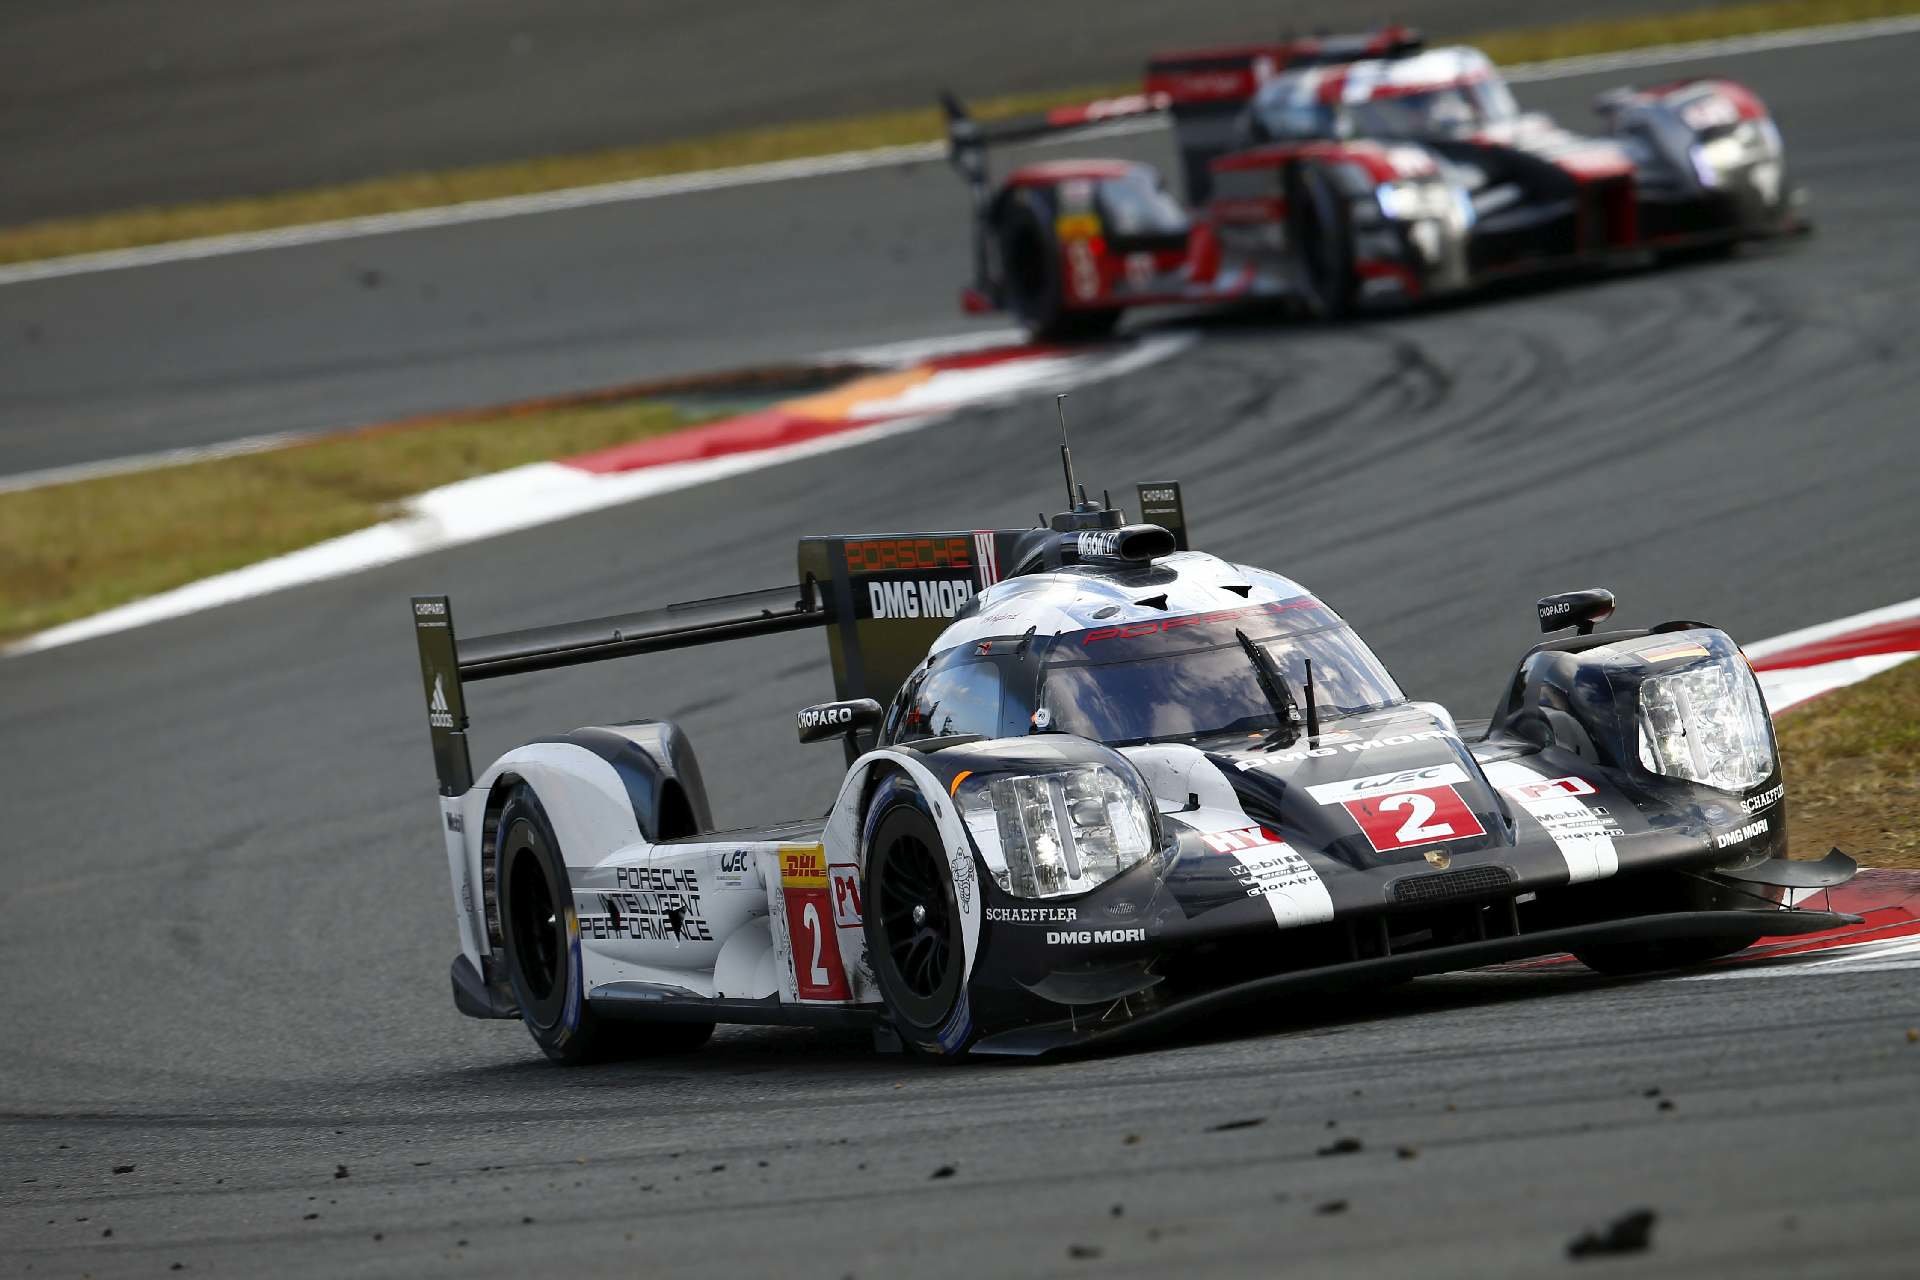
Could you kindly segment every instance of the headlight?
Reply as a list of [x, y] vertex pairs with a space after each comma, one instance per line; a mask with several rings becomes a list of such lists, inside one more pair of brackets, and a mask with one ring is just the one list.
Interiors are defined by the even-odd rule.
[[1774, 758], [1767, 714], [1750, 671], [1734, 656], [1723, 654], [1711, 662], [1643, 680], [1639, 689], [1638, 752], [1641, 765], [1650, 772], [1682, 778], [1732, 792], [1757, 785], [1773, 773]]
[[1113, 769], [1098, 764], [1039, 774], [974, 776], [961, 784], [955, 799], [999, 887], [1013, 895], [1030, 898], [1056, 897], [1088, 891], [1135, 865], [1152, 850], [1149, 812], [1140, 788]]
[[1456, 204], [1452, 190], [1445, 183], [1429, 182], [1387, 182], [1379, 185], [1376, 190], [1376, 199], [1383, 214], [1390, 218], [1406, 221], [1414, 221], [1425, 218], [1445, 218], [1455, 211]]

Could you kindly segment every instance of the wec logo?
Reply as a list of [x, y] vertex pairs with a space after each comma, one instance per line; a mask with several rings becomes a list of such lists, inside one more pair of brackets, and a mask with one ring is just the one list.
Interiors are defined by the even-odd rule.
[[1457, 764], [1449, 762], [1422, 767], [1309, 786], [1306, 791], [1319, 804], [1341, 803], [1352, 799], [1468, 782], [1467, 774]]

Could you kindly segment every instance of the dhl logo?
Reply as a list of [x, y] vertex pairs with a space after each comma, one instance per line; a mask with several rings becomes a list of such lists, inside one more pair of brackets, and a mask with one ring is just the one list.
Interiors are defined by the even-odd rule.
[[1062, 240], [1091, 239], [1099, 236], [1103, 229], [1098, 215], [1091, 213], [1064, 214], [1057, 217], [1055, 227], [1057, 236]]
[[824, 889], [828, 887], [828, 875], [823, 846], [819, 844], [798, 846], [783, 846], [780, 850], [781, 883], [783, 888], [815, 888]]

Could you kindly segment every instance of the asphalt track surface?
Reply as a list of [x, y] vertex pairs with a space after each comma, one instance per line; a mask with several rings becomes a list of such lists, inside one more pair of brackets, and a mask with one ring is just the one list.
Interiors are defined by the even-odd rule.
[[930, 84], [990, 95], [1125, 80], [1138, 72], [1144, 48], [1217, 44], [1312, 30], [1331, 19], [1353, 29], [1388, 20], [1418, 23], [1444, 36], [1629, 13], [1707, 7], [1716, 0], [1558, 0], [1549, 8], [1524, 0], [1265, 0], [1183, 0], [1175, 15], [1160, 0], [1105, 0], [1097, 7], [1004, 0], [856, 0], [684, 2], [673, 0], [332, 0], [323, 5], [258, 4], [255, 0], [9, 0], [0, 16], [0, 163], [0, 223], [309, 187], [368, 177], [658, 142], [758, 126], [928, 105]]
[[[942, 162], [211, 259], [0, 286], [0, 475], [283, 431], [322, 430], [637, 379], [807, 356], [824, 348], [951, 333], [967, 325], [957, 314], [957, 292], [969, 269], [964, 188]], [[1586, 119], [1592, 90], [1619, 77], [1528, 86], [1524, 99], [1576, 121]], [[1085, 144], [1172, 164], [1165, 135]], [[1123, 79], [1163, 37], [1142, 31], [1113, 46], [1128, 51]], [[969, 78], [954, 82], [968, 93], [992, 87]], [[1488, 23], [1510, 19], [1481, 0]]]
[[[787, 580], [795, 534], [832, 528], [933, 529], [1019, 522], [1056, 501], [1046, 410], [1029, 404], [393, 567], [0, 665], [7, 808], [0, 914], [0, 1272], [63, 1275], [441, 1273], [929, 1274], [1268, 1273], [1906, 1275], [1920, 1234], [1912, 1209], [1920, 1007], [1906, 971], [1627, 984], [1570, 974], [1423, 979], [1392, 994], [1287, 1008], [1208, 1038], [1074, 1064], [935, 1067], [873, 1054], [859, 1037], [728, 1029], [696, 1057], [576, 1071], [549, 1068], [518, 1027], [459, 1018], [445, 989], [454, 938], [404, 596], [444, 588], [469, 634]], [[1551, 589], [1604, 584], [1620, 593], [1623, 622], [1705, 616], [1750, 639], [1916, 595], [1912, 198], [1920, 144], [1906, 87], [1917, 39], [1744, 58], [1735, 69], [1775, 103], [1818, 204], [1821, 235], [1780, 252], [1325, 331], [1251, 320], [1215, 325], [1180, 359], [1075, 394], [1076, 456], [1092, 484], [1180, 477], [1202, 545], [1281, 568], [1314, 586], [1368, 635], [1410, 691], [1479, 715], [1532, 637], [1532, 600]], [[788, 712], [829, 692], [822, 648], [806, 636], [524, 678], [474, 690], [477, 759], [551, 729], [641, 713], [683, 718], [699, 747], [723, 823], [819, 809], [837, 776], [835, 750], [793, 746]], [[1569, 1240], [1641, 1206], [1659, 1214], [1649, 1254], [1569, 1263]], [[842, 293], [791, 260], [766, 284], [769, 310]], [[892, 193], [911, 217], [918, 178], [874, 174], [840, 193]], [[875, 310], [934, 304], [876, 289]], [[792, 205], [823, 197], [803, 183], [768, 198]], [[1360, 1152], [1315, 1155], [1342, 1136]]]

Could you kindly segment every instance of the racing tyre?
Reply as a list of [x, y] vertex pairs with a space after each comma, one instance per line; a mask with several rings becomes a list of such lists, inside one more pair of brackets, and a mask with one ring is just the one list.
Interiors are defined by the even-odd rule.
[[1054, 235], [1050, 217], [1039, 198], [1023, 190], [1010, 201], [1000, 221], [998, 240], [1007, 307], [1038, 341], [1091, 340], [1109, 335], [1118, 324], [1120, 309], [1069, 309], [1065, 304], [1065, 283], [1062, 276], [1064, 251]]
[[1352, 232], [1347, 204], [1327, 169], [1311, 162], [1298, 163], [1288, 173], [1287, 188], [1289, 235], [1295, 247], [1299, 277], [1309, 310], [1320, 319], [1340, 319], [1352, 314], [1356, 295]]
[[[1587, 967], [1605, 975], [1623, 977], [1699, 966], [1750, 947], [1760, 935], [1747, 936], [1680, 939], [1596, 946], [1574, 950], [1574, 957]], [[1751, 892], [1728, 896], [1718, 885], [1696, 878], [1679, 879], [1655, 891], [1653, 902], [1662, 909], [1674, 911], [1702, 911], [1753, 905]]]
[[965, 948], [961, 915], [944, 842], [921, 795], [907, 779], [893, 775], [882, 782], [870, 807], [866, 828], [865, 913], [869, 961], [890, 1015], [903, 1042], [934, 1056], [960, 1056], [974, 1037], [965, 988]]
[[714, 1023], [626, 1023], [598, 1018], [587, 1005], [582, 975], [580, 935], [565, 865], [550, 823], [532, 788], [521, 782], [509, 794], [499, 816], [494, 856], [506, 969], [524, 1024], [549, 1059], [571, 1065], [641, 1054], [690, 1050], [704, 1043], [714, 1031]]
[[1574, 957], [1587, 967], [1607, 976], [1625, 977], [1699, 966], [1744, 949], [1759, 939], [1755, 936], [1746, 938], [1677, 939], [1636, 944], [1619, 944], [1574, 950]]

